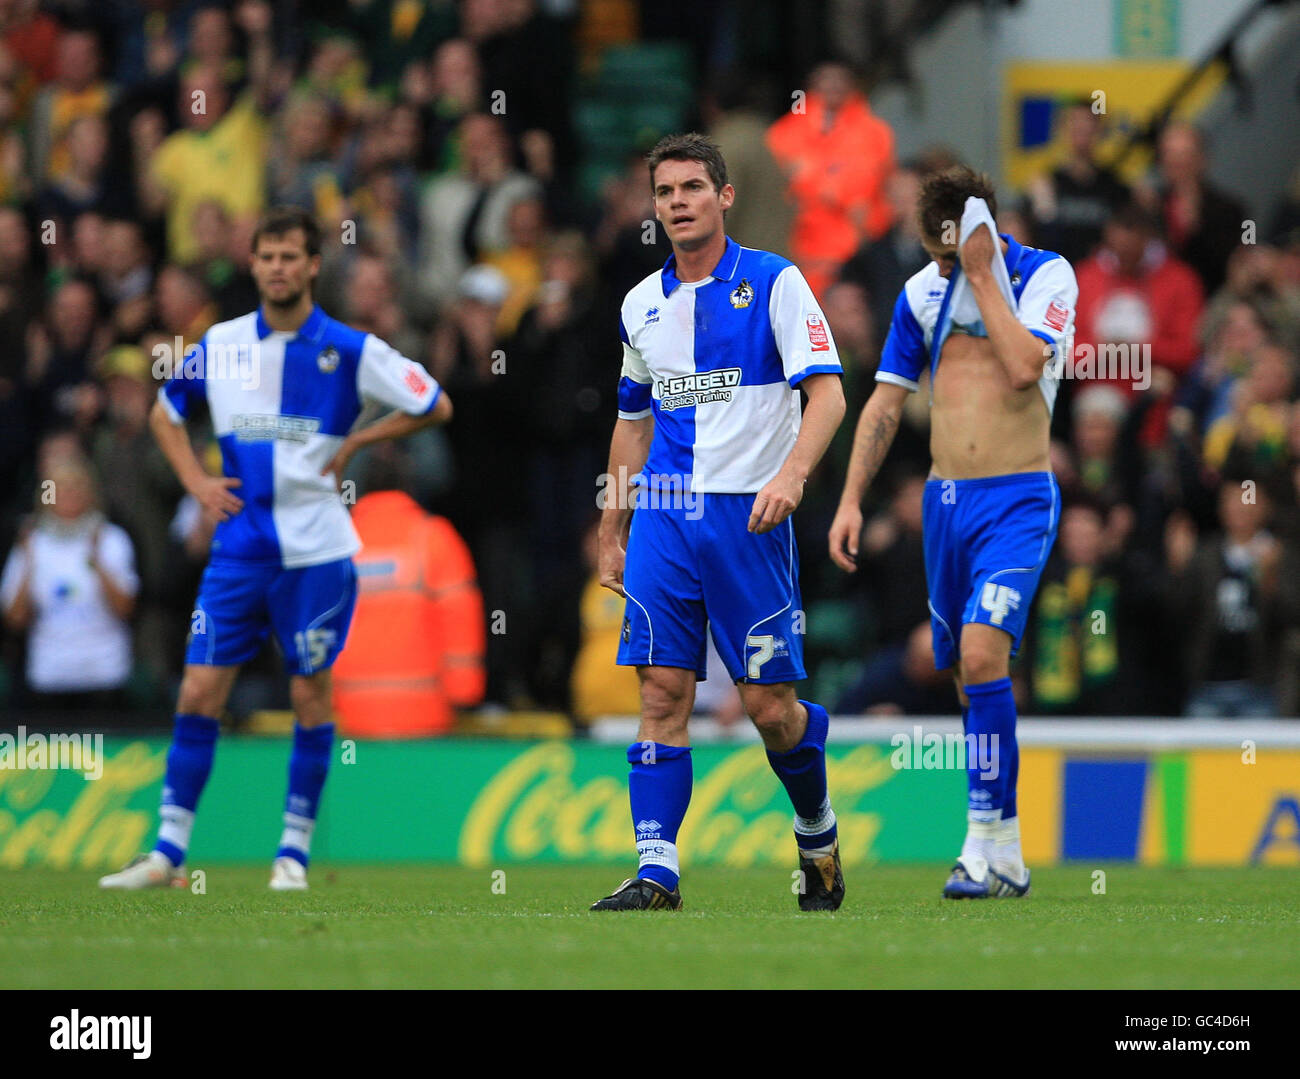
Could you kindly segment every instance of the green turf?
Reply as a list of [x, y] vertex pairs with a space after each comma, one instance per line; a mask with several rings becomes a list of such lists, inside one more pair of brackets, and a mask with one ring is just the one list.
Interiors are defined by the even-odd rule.
[[799, 914], [788, 875], [776, 870], [692, 869], [685, 886], [687, 909], [679, 913], [589, 914], [584, 907], [618, 883], [618, 872], [590, 868], [506, 867], [503, 894], [494, 894], [490, 871], [440, 867], [315, 867], [309, 893], [273, 894], [266, 890], [267, 867], [209, 867], [204, 896], [176, 889], [142, 893], [101, 893], [92, 874], [38, 870], [0, 871], [0, 987], [884, 987], [1300, 987], [1300, 906], [1295, 900], [1297, 873], [1287, 869], [1169, 870], [1106, 865], [1106, 895], [1093, 894], [1093, 867], [1036, 871], [1030, 899], [950, 902], [937, 897], [947, 867], [886, 867], [849, 873], [849, 900], [838, 914]]

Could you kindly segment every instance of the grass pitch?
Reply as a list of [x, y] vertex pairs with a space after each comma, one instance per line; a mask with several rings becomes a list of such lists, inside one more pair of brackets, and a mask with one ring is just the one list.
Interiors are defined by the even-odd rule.
[[1300, 987], [1300, 917], [1295, 869], [1176, 870], [1106, 865], [1106, 894], [1094, 894], [1094, 866], [1036, 871], [1028, 900], [944, 901], [939, 896], [947, 865], [879, 867], [849, 871], [846, 905], [836, 914], [800, 914], [788, 874], [778, 870], [690, 869], [684, 884], [685, 909], [678, 913], [591, 914], [585, 907], [620, 882], [617, 869], [505, 866], [503, 880], [489, 871], [446, 867], [338, 866], [314, 865], [311, 892], [279, 895], [266, 889], [269, 866], [209, 866], [204, 895], [177, 889], [128, 894], [100, 892], [89, 872], [0, 871], [0, 988], [658, 988], [975, 987], [1235, 988]]

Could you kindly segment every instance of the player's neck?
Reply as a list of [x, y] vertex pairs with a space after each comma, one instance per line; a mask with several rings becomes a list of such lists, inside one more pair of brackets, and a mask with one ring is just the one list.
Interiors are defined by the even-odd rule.
[[699, 248], [687, 250], [674, 247], [676, 262], [675, 272], [678, 280], [684, 283], [690, 283], [702, 280], [710, 276], [721, 260], [726, 248], [726, 233], [720, 230]]
[[314, 310], [314, 302], [309, 295], [304, 295], [297, 304], [289, 308], [279, 307], [264, 301], [261, 306], [262, 315], [268, 327], [275, 332], [295, 333], [305, 322]]

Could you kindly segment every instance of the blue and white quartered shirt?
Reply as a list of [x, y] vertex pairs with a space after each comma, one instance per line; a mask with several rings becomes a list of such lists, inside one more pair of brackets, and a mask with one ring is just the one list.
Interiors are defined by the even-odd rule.
[[728, 237], [724, 253], [710, 278], [685, 284], [675, 276], [675, 257], [628, 292], [619, 314], [624, 357], [619, 389], [619, 417], [634, 421], [653, 415], [655, 431], [646, 466], [633, 482], [657, 488], [676, 487], [703, 493], [756, 493], [777, 474], [796, 441], [801, 419], [799, 383], [811, 374], [843, 372], [826, 319], [802, 274], [793, 264], [776, 254], [744, 248]]
[[317, 306], [296, 333], [272, 331], [259, 310], [210, 328], [200, 343], [188, 351], [183, 366], [160, 389], [159, 398], [174, 424], [182, 424], [204, 400], [221, 447], [224, 475], [243, 481], [232, 492], [244, 502], [243, 509], [218, 525], [212, 543], [212, 559], [277, 563], [290, 570], [351, 557], [361, 546], [332, 474], [320, 475], [352, 427], [367, 400], [417, 416], [434, 408], [442, 389], [420, 364], [401, 355], [380, 339], [331, 319]]

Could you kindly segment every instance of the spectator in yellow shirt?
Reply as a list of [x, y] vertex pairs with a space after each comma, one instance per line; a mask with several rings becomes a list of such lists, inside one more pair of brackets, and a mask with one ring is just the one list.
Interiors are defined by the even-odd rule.
[[156, 110], [147, 110], [136, 117], [132, 127], [141, 204], [150, 216], [165, 216], [169, 260], [184, 265], [193, 262], [199, 254], [193, 224], [195, 208], [208, 199], [217, 200], [237, 223], [254, 221], [266, 203], [267, 124], [264, 116], [274, 59], [268, 5], [252, 4], [241, 24], [249, 36], [248, 88], [233, 101], [222, 68], [211, 62], [197, 64], [183, 76], [178, 110], [183, 128], [163, 138], [161, 119]]

